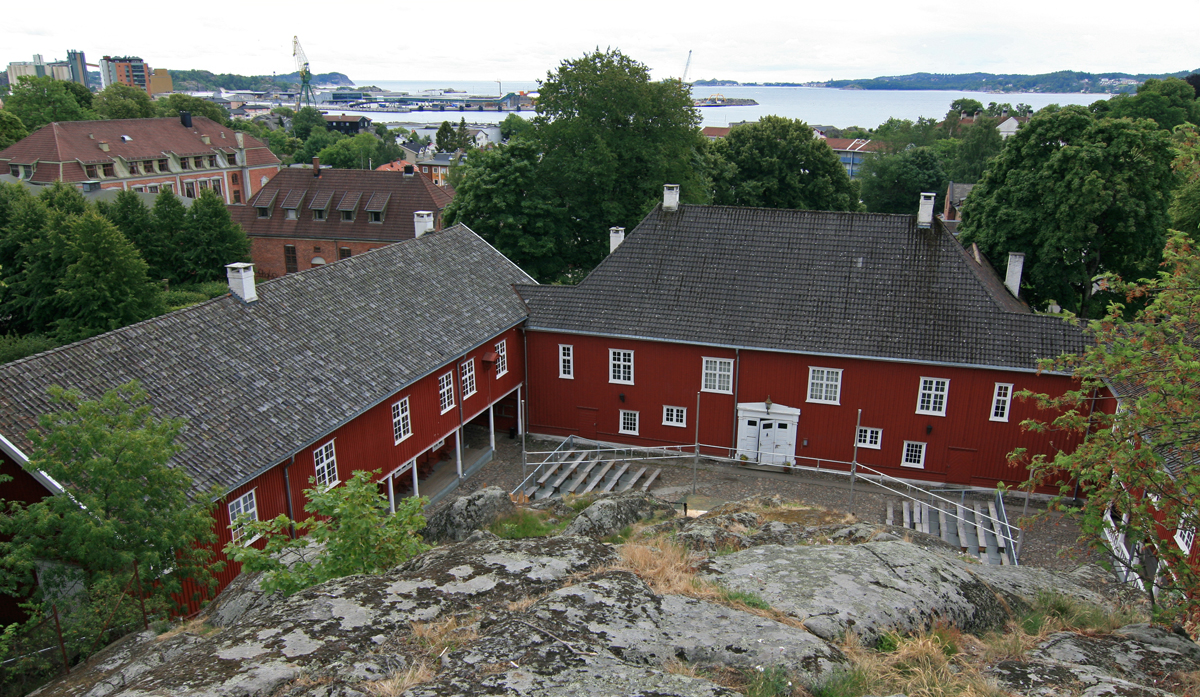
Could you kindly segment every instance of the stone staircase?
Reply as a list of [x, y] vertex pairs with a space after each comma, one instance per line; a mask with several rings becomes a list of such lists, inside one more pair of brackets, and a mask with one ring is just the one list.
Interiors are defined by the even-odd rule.
[[944, 501], [923, 502], [911, 498], [887, 500], [886, 523], [936, 536], [964, 553], [978, 558], [981, 562], [997, 565], [1017, 564], [1016, 551], [1013, 547], [1014, 531], [1007, 523], [1002, 499], [988, 500], [969, 500], [964, 497], [962, 503], [948, 503]]
[[632, 490], [648, 491], [660, 474], [662, 469], [643, 466], [634, 461], [602, 458], [595, 450], [579, 448], [558, 450], [540, 466], [540, 474], [535, 478], [531, 478], [522, 492], [526, 500], [535, 500], [570, 494], [582, 495], [595, 493], [624, 492]]

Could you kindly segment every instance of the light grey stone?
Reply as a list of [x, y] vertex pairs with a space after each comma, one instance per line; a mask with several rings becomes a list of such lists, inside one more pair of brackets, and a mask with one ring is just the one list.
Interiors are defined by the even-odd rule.
[[515, 507], [506, 492], [495, 486], [482, 489], [465, 496], [459, 497], [447, 506], [441, 509], [430, 518], [422, 534], [426, 540], [437, 542], [448, 541], [463, 541], [475, 531], [483, 529], [492, 524], [497, 518], [515, 511]]

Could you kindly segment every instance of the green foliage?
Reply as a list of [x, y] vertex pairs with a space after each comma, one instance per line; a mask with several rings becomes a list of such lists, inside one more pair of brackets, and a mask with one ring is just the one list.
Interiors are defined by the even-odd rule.
[[721, 595], [723, 599], [729, 602], [740, 603], [753, 608], [763, 610], [770, 610], [771, 606], [760, 596], [753, 592], [732, 590], [722, 586], [717, 586], [718, 591]]
[[9, 334], [0, 337], [0, 364], [6, 363], [49, 350], [58, 347], [60, 343], [52, 338], [39, 334], [31, 334], [25, 335]]
[[90, 89], [84, 85], [71, 81], [63, 81], [63, 85], [66, 90], [73, 95], [80, 106], [85, 109], [92, 109], [94, 102], [94, 95]]
[[810, 687], [809, 691], [812, 697], [859, 697], [869, 692], [872, 680], [865, 670], [861, 668], [852, 667], [833, 671], [819, 683]]
[[177, 117], [181, 111], [186, 111], [194, 117], [205, 117], [219, 124], [230, 126], [230, 120], [227, 110], [214, 102], [184, 94], [173, 93], [158, 99], [155, 103], [158, 117]]
[[947, 185], [947, 176], [936, 153], [929, 147], [916, 147], [889, 154], [881, 154], [868, 157], [863, 163], [859, 177], [863, 201], [868, 212], [915, 214], [919, 206], [919, 195], [923, 192], [933, 192], [937, 194], [934, 210], [941, 210]]
[[544, 537], [559, 532], [569, 524], [572, 518], [568, 515], [549, 523], [550, 511], [536, 511], [531, 509], [519, 508], [513, 513], [499, 518], [489, 526], [489, 531], [504, 539], [522, 539], [536, 537]]
[[[151, 212], [142, 201], [140, 196], [133, 191], [125, 190], [120, 192], [110, 204], [104, 207], [103, 213], [125, 236], [139, 251], [147, 265], [147, 276], [154, 281], [170, 277], [176, 264], [172, 236], [160, 235]], [[173, 193], [159, 193], [159, 199], [164, 195], [174, 198]]]
[[746, 672], [746, 682], [745, 693], [746, 697], [787, 697], [797, 693], [792, 678], [785, 666], [778, 665], [769, 667], [759, 666]]
[[179, 287], [178, 289], [202, 294], [208, 299], [220, 297], [229, 293], [229, 289], [227, 281], [213, 281], [209, 282], [189, 285]]
[[180, 309], [206, 301], [209, 299], [205, 294], [192, 291], [175, 289], [163, 293], [162, 300], [168, 311], [172, 311]]
[[862, 136], [853, 136], [842, 134], [846, 137], [864, 137], [881, 141], [887, 144], [890, 151], [901, 151], [911, 145], [916, 146], [929, 146], [946, 137], [936, 121], [931, 118], [919, 117], [916, 122], [905, 119], [899, 119], [892, 117], [882, 124], [870, 135]]
[[1200, 241], [1200, 129], [1190, 124], [1176, 127], [1173, 136], [1175, 142], [1176, 156], [1172, 166], [1183, 182], [1177, 190], [1170, 209], [1172, 228], [1180, 231], [1189, 236], [1194, 241]]
[[19, 117], [11, 111], [6, 109], [0, 109], [0, 151], [28, 136], [29, 132]]
[[9, 97], [5, 99], [5, 110], [17, 116], [27, 129], [36, 129], [52, 122], [90, 120], [96, 118], [91, 110], [80, 104], [79, 99], [67, 85], [74, 84], [47, 77], [37, 77], [21, 76]]
[[517, 137], [527, 136], [533, 131], [533, 124], [516, 113], [510, 113], [500, 124], [501, 136], [503, 140], [507, 141]]
[[767, 115], [756, 123], [734, 127], [726, 138], [716, 141], [713, 146], [713, 163], [710, 170], [713, 188], [713, 204], [819, 210], [852, 211], [858, 209], [858, 195], [837, 155], [802, 121]]
[[1149, 79], [1139, 86], [1136, 95], [1119, 95], [1109, 100], [1097, 103], [1092, 107], [1100, 115], [1114, 118], [1153, 119], [1161, 129], [1168, 130], [1186, 122], [1200, 125], [1200, 104], [1197, 100], [1192, 85], [1177, 78], [1168, 78], [1164, 80]]
[[[234, 541], [225, 546], [225, 554], [243, 565], [243, 571], [265, 571], [262, 587], [268, 593], [277, 590], [290, 594], [321, 582], [353, 574], [380, 573], [429, 548], [418, 533], [426, 523], [422, 510], [427, 501], [424, 497], [397, 500], [395, 514], [390, 513], [388, 500], [380, 496], [372, 472], [359, 470], [344, 485], [331, 488], [316, 485], [305, 491], [307, 519], [294, 522], [283, 516], [267, 521], [241, 520], [246, 541], [262, 534], [267, 540], [261, 550]], [[283, 560], [284, 556], [299, 558], [290, 568]], [[292, 539], [287, 531], [294, 525], [299, 537]]]
[[181, 262], [176, 274], [184, 283], [199, 283], [215, 281], [226, 276], [225, 264], [249, 260], [250, 242], [241, 227], [233, 221], [221, 196], [210, 189], [203, 189], [188, 210], [185, 225], [187, 235], [186, 240], [181, 240]]
[[313, 131], [327, 131], [327, 125], [321, 112], [312, 106], [305, 106], [297, 111], [292, 118], [292, 133], [294, 137], [304, 141], [308, 140]]
[[114, 83], [97, 94], [93, 102], [93, 107], [98, 117], [104, 119], [122, 119], [149, 118], [157, 116], [156, 107], [147, 92], [139, 88], [118, 83]]
[[136, 381], [108, 391], [96, 401], [84, 400], [80, 392], [51, 387], [49, 392], [58, 409], [39, 418], [39, 428], [28, 434], [34, 446], [26, 470], [44, 472], [72, 495], [52, 496], [26, 506], [14, 502], [0, 519], [0, 535], [12, 536], [0, 545], [0, 589], [18, 595], [32, 588], [36, 567], [39, 598], [48, 599], [64, 596], [71, 588], [100, 589], [126, 581], [136, 560], [145, 592], [166, 602], [181, 589], [180, 580], [189, 578], [202, 586], [210, 586], [221, 563], [213, 563], [210, 544], [214, 539], [211, 515], [206, 506], [190, 502], [191, 481], [183, 470], [166, 464], [181, 449], [176, 441], [185, 421], [153, 417], [148, 397]]
[[1042, 306], [1052, 299], [1083, 316], [1099, 316], [1111, 294], [1093, 292], [1093, 277], [1109, 271], [1131, 280], [1152, 275], [1160, 261], [1174, 176], [1170, 168], [1173, 154], [1169, 138], [1153, 122], [1092, 117], [1083, 107], [1067, 107], [1060, 110], [1040, 112], [1009, 139], [963, 207], [961, 228], [963, 244], [977, 242], [991, 260], [1004, 260], [1010, 251], [1025, 253], [1023, 294], [1033, 306]]
[[953, 158], [945, 162], [946, 174], [950, 180], [961, 183], [976, 183], [981, 179], [989, 163], [1000, 151], [1003, 146], [1003, 139], [998, 130], [997, 118], [980, 117], [972, 124], [959, 129], [959, 143], [953, 152]]
[[[1173, 573], [1160, 576], [1158, 582], [1187, 601], [1193, 620], [1200, 614], [1200, 577], [1174, 539], [1175, 531], [1200, 529], [1200, 399], [1194, 386], [1200, 383], [1200, 349], [1196, 342], [1196, 327], [1200, 325], [1200, 262], [1187, 237], [1176, 232], [1164, 252], [1163, 268], [1153, 280], [1138, 284], [1108, 277], [1117, 296], [1133, 301], [1150, 299], [1131, 319], [1124, 304], [1112, 303], [1103, 319], [1087, 323], [1092, 340], [1084, 352], [1043, 362], [1042, 368], [1069, 372], [1079, 385], [1061, 396], [1033, 395], [1039, 406], [1059, 415], [1051, 421], [1027, 420], [1021, 426], [1038, 433], [1059, 432], [1083, 440], [1074, 450], [1029, 458], [1022, 447], [1009, 454], [1010, 462], [1029, 466], [1030, 482], [1062, 482], [1062, 493], [1056, 505], [1078, 517], [1082, 542], [1104, 552], [1106, 532], [1125, 537], [1134, 552], [1126, 557], [1108, 554], [1109, 561], [1139, 576], [1151, 600], [1155, 601], [1155, 578], [1160, 564], [1168, 564]], [[1121, 398], [1120, 410], [1093, 406], [1093, 399], [1112, 386]], [[1088, 496], [1074, 499], [1074, 480]]]
[[295, 117], [296, 111], [288, 107], [280, 106], [271, 109], [270, 113], [279, 115], [289, 119]]
[[459, 147], [458, 139], [454, 129], [448, 121], [443, 121], [436, 134], [436, 144], [439, 152], [452, 152]]
[[165, 278], [175, 285], [184, 281], [184, 277], [180, 270], [182, 266], [182, 246], [186, 243], [188, 212], [179, 198], [173, 193], [164, 189], [156, 197], [151, 213], [153, 243], [141, 248], [151, 268], [158, 274], [151, 277], [156, 280]]
[[293, 155], [295, 162], [310, 163], [313, 157], [318, 156], [321, 151], [349, 137], [339, 131], [319, 129], [314, 128], [304, 143]]
[[950, 106], [950, 112], [971, 117], [978, 112], [983, 111], [984, 107], [981, 102], [972, 98], [964, 98], [953, 100]]
[[[359, 133], [354, 136], [339, 138], [330, 145], [319, 150], [316, 154], [321, 160], [322, 166], [350, 169], [372, 169], [376, 166], [399, 159], [400, 151], [397, 145], [383, 141], [376, 135], [369, 133]], [[309, 142], [318, 139], [315, 135]], [[306, 144], [305, 151], [311, 146]]]

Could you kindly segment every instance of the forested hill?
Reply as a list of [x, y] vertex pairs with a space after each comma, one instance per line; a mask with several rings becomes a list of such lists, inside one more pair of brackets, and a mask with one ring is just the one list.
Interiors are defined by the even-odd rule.
[[993, 92], [1040, 92], [1059, 93], [1082, 92], [1105, 93], [1135, 92], [1138, 84], [1150, 78], [1183, 77], [1198, 71], [1185, 71], [1163, 74], [1091, 73], [1071, 71], [1060, 71], [1051, 73], [1031, 75], [977, 73], [955, 74], [917, 73], [899, 76], [886, 76], [870, 79], [848, 80], [832, 80], [816, 86], [857, 89], [955, 90]]
[[[195, 90], [214, 90], [220, 88], [235, 90], [253, 90], [257, 91], [294, 85], [299, 85], [299, 73], [270, 76], [247, 76], [232, 74], [217, 74], [204, 70], [171, 70], [170, 72], [176, 90], [188, 91]], [[354, 82], [344, 74], [335, 72], [312, 75], [311, 82], [315, 85], [331, 85], [353, 86]]]

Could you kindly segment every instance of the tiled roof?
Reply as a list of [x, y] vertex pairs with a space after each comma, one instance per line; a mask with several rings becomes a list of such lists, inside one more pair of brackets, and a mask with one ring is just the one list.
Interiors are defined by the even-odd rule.
[[[203, 117], [194, 116], [192, 128], [184, 127], [178, 118], [126, 119], [51, 123], [35, 131], [27, 137], [0, 152], [0, 164], [10, 162], [21, 164], [46, 163], [68, 163], [62, 168], [40, 164], [35, 181], [82, 181], [87, 177], [77, 162], [96, 163], [114, 162], [117, 157], [127, 160], [160, 159], [168, 153], [187, 156], [208, 155], [225, 152], [236, 145], [234, 130]], [[278, 165], [280, 160], [262, 142], [247, 134], [242, 134], [249, 166]], [[108, 144], [108, 151], [101, 150], [99, 145], [102, 141]], [[210, 144], [203, 143], [202, 135], [209, 136]]]
[[406, 166], [412, 166], [412, 163], [402, 159], [382, 165], [376, 168], [377, 171], [403, 171]]
[[864, 139], [827, 138], [825, 141], [834, 151], [865, 152], [873, 152], [881, 150], [886, 147], [883, 142]]
[[[259, 218], [254, 207], [262, 205], [257, 199], [248, 206], [231, 205], [228, 210], [249, 236], [351, 240], [398, 241], [414, 237], [413, 212], [423, 210], [441, 212], [450, 201], [452, 194], [434, 184], [429, 177], [418, 172], [408, 177], [401, 172], [323, 168], [319, 170], [320, 177], [314, 177], [313, 169], [285, 168], [264, 185], [258, 199], [265, 201], [276, 194], [280, 198], [270, 205], [275, 207], [270, 218]], [[387, 195], [382, 209], [383, 223], [370, 223], [368, 215], [355, 215], [353, 222], [340, 220], [336, 213], [325, 220], [314, 220], [311, 214], [298, 215], [296, 220], [287, 220], [278, 203], [288, 192], [307, 191], [299, 204], [299, 210], [321, 209], [331, 212], [353, 204], [360, 209], [376, 195]]]
[[968, 195], [975, 186], [975, 184], [967, 184], [950, 182], [948, 186], [947, 197], [951, 205], [957, 208], [960, 207]]
[[1031, 314], [1024, 304], [1011, 297], [982, 257], [977, 263], [937, 221], [932, 229], [917, 229], [914, 216], [684, 205], [676, 212], [653, 211], [579, 286], [532, 286], [519, 289], [530, 310], [529, 328], [834, 355], [1032, 370], [1037, 359], [1083, 348], [1080, 330], [1056, 318]]
[[722, 127], [708, 126], [701, 129], [702, 135], [709, 138], [716, 138], [728, 136], [731, 129], [730, 127]]
[[25, 359], [0, 366], [0, 433], [29, 454], [28, 432], [51, 406], [45, 390], [53, 384], [79, 389], [89, 399], [133, 379], [140, 380], [159, 416], [184, 417], [190, 421], [179, 441], [185, 449], [172, 460], [192, 477], [197, 496], [217, 485], [228, 490], [276, 464], [460, 354], [522, 321], [525, 310], [511, 286], [532, 279], [463, 225], [257, 285], [259, 300], [249, 305], [230, 295]]

